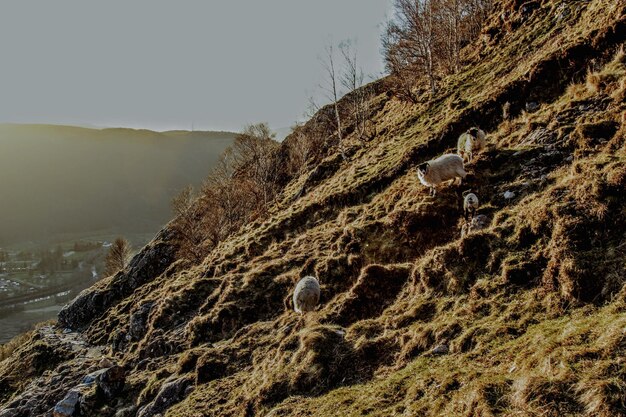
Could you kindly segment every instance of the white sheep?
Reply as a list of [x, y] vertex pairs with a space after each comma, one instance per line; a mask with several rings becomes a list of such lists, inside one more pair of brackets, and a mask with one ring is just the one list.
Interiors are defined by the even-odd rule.
[[473, 218], [479, 206], [479, 201], [477, 196], [473, 193], [469, 192], [464, 192], [464, 201], [463, 206], [465, 221], [470, 217]]
[[312, 276], [306, 276], [298, 282], [295, 288], [293, 296], [293, 304], [295, 312], [302, 314], [310, 311], [314, 311], [320, 299], [320, 286], [318, 280]]
[[463, 160], [460, 156], [453, 154], [445, 154], [435, 159], [418, 165], [417, 170], [417, 174], [419, 179], [422, 184], [430, 188], [430, 192], [433, 197], [437, 194], [435, 187], [441, 183], [449, 180], [456, 181], [456, 177], [460, 179], [459, 185], [467, 174], [464, 168]]
[[464, 162], [467, 156], [467, 163], [472, 162], [474, 153], [484, 149], [486, 142], [485, 132], [479, 128], [473, 127], [459, 136], [457, 146], [457, 153], [463, 158]]

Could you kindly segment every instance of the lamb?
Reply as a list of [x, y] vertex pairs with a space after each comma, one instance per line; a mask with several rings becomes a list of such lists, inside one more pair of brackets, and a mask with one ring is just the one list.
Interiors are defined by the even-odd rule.
[[419, 179], [422, 184], [430, 188], [430, 193], [433, 198], [436, 194], [436, 190], [435, 187], [441, 183], [449, 180], [456, 181], [456, 177], [460, 179], [460, 184], [467, 174], [464, 168], [463, 160], [460, 156], [453, 154], [445, 154], [435, 159], [418, 165], [417, 170], [417, 174]]
[[298, 282], [295, 288], [293, 296], [293, 304], [295, 312], [302, 314], [310, 311], [314, 311], [320, 299], [320, 286], [318, 280], [312, 276], [306, 276]]
[[464, 193], [464, 200], [463, 207], [465, 220], [467, 221], [469, 217], [473, 218], [479, 206], [479, 202], [478, 198], [475, 193], [468, 192], [469, 190]]
[[459, 136], [457, 146], [457, 153], [465, 160], [467, 156], [467, 163], [471, 163], [475, 152], [482, 150], [486, 145], [485, 132], [479, 128], [473, 127]]

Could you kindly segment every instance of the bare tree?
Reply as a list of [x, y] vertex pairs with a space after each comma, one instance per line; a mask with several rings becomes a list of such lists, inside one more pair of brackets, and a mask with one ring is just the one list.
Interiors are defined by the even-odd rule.
[[202, 193], [205, 204], [211, 204], [207, 216], [212, 234], [221, 240], [235, 231], [250, 218], [251, 214], [255, 209], [255, 197], [251, 191], [251, 187], [247, 179], [235, 176], [238, 168], [233, 148], [229, 148], [223, 154], [205, 182]]
[[266, 209], [277, 192], [278, 166], [276, 162], [276, 156], [279, 145], [274, 139], [275, 135], [265, 122], [253, 125], [248, 125], [236, 138], [233, 147], [234, 168], [239, 178], [249, 179], [253, 186], [252, 190], [257, 198], [257, 207], [262, 210]]
[[368, 88], [364, 85], [364, 75], [362, 69], [358, 64], [357, 57], [357, 48], [353, 46], [352, 42], [348, 40], [340, 43], [339, 48], [343, 58], [344, 66], [341, 79], [341, 83], [348, 93], [348, 99], [351, 109], [351, 113], [354, 125], [354, 130], [358, 138], [362, 141], [368, 138], [367, 131], [367, 124], [370, 112], [369, 105], [369, 101], [371, 98], [371, 93]]
[[205, 254], [204, 246], [205, 236], [203, 221], [206, 207], [198, 201], [192, 186], [187, 186], [176, 196], [172, 200], [171, 205], [175, 218], [173, 225], [178, 240], [179, 248], [179, 254], [189, 260], [196, 262], [200, 262], [203, 258]]
[[435, 38], [432, 4], [431, 0], [395, 0], [394, 7], [396, 12], [394, 20], [388, 22], [383, 39], [383, 48], [388, 68], [392, 73], [398, 71], [397, 66], [413, 67], [411, 69], [425, 72], [430, 84], [431, 94], [436, 93], [434, 56]]
[[334, 110], [335, 122], [336, 127], [335, 131], [338, 142], [338, 148], [343, 159], [347, 159], [344, 148], [342, 127], [340, 110], [339, 107], [339, 99], [342, 95], [339, 90], [340, 76], [336, 70], [335, 61], [335, 56], [333, 44], [329, 43], [325, 48], [325, 56], [321, 61], [326, 74], [325, 82], [320, 86], [325, 93], [326, 97], [330, 100]]
[[292, 136], [288, 144], [289, 150], [288, 170], [291, 175], [296, 175], [302, 172], [308, 171], [310, 162], [313, 154], [315, 144], [314, 140], [309, 138], [297, 127], [292, 130]]
[[447, 73], [457, 73], [460, 69], [460, 61], [461, 37], [460, 33], [461, 13], [461, 0], [430, 0], [437, 3], [437, 22], [440, 33], [440, 49], [442, 53], [442, 60]]
[[131, 253], [131, 247], [129, 242], [125, 239], [119, 236], [114, 242], [108, 252], [105, 259], [105, 266], [104, 275], [109, 276], [113, 275], [124, 268], [130, 259]]
[[[410, 91], [414, 86], [414, 82], [421, 77], [411, 77], [411, 74], [424, 74], [430, 86], [431, 95], [436, 92], [436, 82], [438, 75], [458, 72], [461, 67], [460, 53], [462, 46], [478, 36], [482, 25], [491, 7], [491, 0], [394, 0], [395, 15], [388, 23], [382, 38], [382, 47], [387, 69], [398, 81], [403, 91]], [[415, 97], [409, 92], [410, 99], [415, 101]]]

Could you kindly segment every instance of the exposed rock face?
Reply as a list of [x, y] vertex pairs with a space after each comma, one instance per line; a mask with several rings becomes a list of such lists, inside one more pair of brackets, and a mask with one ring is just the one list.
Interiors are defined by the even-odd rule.
[[55, 405], [53, 412], [53, 417], [65, 417], [94, 415], [98, 409], [110, 403], [116, 396], [120, 394], [124, 386], [125, 380], [125, 370], [119, 366], [113, 366], [113, 367], [96, 371], [85, 376], [80, 384], [69, 390], [62, 400]]
[[98, 392], [102, 394], [105, 398], [110, 400], [120, 393], [124, 387], [126, 371], [120, 366], [116, 365], [109, 368], [99, 370], [86, 376], [83, 380], [83, 383], [89, 384], [95, 382], [98, 388]]
[[81, 415], [81, 403], [91, 388], [91, 384], [80, 384], [80, 385], [70, 390], [64, 398], [55, 405], [53, 412], [53, 417], [69, 417]]
[[153, 417], [163, 412], [176, 403], [182, 400], [187, 393], [187, 389], [193, 381], [186, 378], [179, 378], [174, 380], [164, 383], [154, 400], [138, 410], [137, 417]]
[[154, 305], [154, 302], [148, 302], [143, 304], [131, 315], [129, 325], [129, 333], [131, 340], [135, 341], [141, 339], [145, 334], [148, 317]]
[[172, 242], [172, 233], [168, 228], [164, 228], [157, 235], [153, 241], [134, 257], [126, 268], [110, 278], [108, 282], [85, 290], [59, 312], [59, 325], [72, 329], [80, 329], [85, 327], [94, 320], [101, 316], [107, 309], [131, 293], [140, 286], [149, 282], [164, 272], [175, 260], [176, 248]]

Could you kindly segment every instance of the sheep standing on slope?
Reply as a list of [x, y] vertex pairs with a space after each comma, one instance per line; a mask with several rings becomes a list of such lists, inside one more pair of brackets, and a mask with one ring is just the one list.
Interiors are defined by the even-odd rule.
[[445, 154], [435, 159], [418, 165], [417, 170], [418, 178], [422, 184], [430, 188], [430, 192], [433, 197], [436, 195], [436, 186], [445, 181], [451, 180], [454, 182], [458, 177], [460, 180], [460, 184], [467, 174], [464, 168], [463, 160], [460, 156], [453, 154]]
[[468, 193], [466, 192], [463, 205], [464, 213], [465, 220], [467, 221], [469, 217], [473, 218], [479, 206], [479, 202], [478, 198], [475, 194], [470, 192]]
[[485, 132], [479, 128], [473, 127], [459, 136], [457, 147], [457, 153], [465, 160], [466, 156], [468, 163], [472, 162], [474, 154], [475, 153], [485, 148], [486, 144]]
[[302, 314], [310, 311], [314, 311], [320, 299], [320, 286], [318, 280], [312, 276], [306, 276], [298, 282], [295, 288], [293, 296], [293, 304], [295, 312]]

